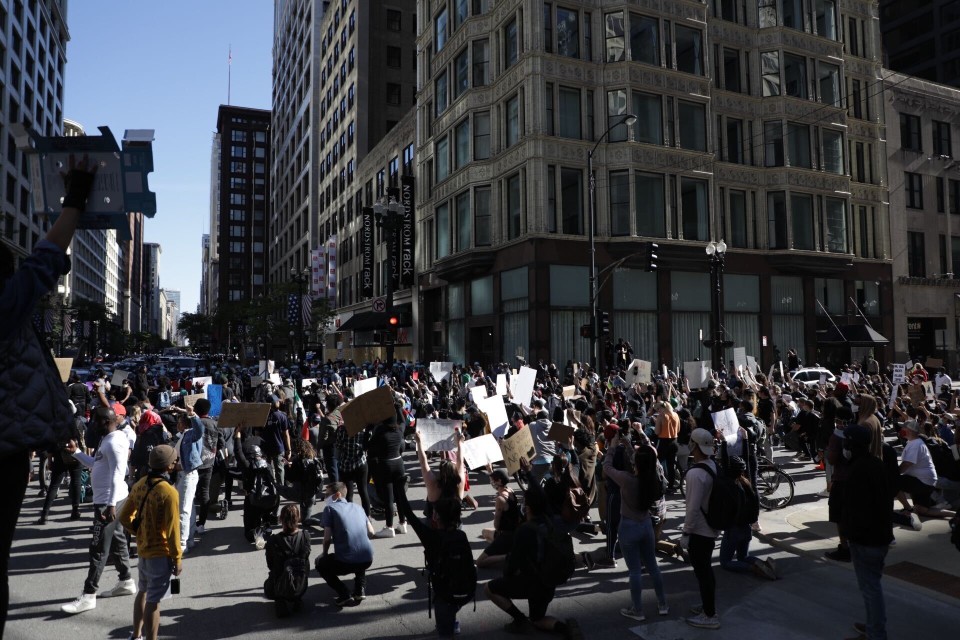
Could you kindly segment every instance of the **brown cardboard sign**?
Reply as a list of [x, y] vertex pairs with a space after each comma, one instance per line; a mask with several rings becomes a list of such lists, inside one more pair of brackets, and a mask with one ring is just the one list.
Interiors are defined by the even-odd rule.
[[383, 421], [395, 416], [395, 410], [393, 392], [391, 387], [384, 385], [372, 391], [367, 392], [341, 407], [341, 412], [348, 434], [352, 436], [360, 432], [366, 427]]
[[922, 405], [925, 400], [926, 395], [925, 390], [922, 384], [909, 385], [908, 392], [911, 402], [915, 406]]
[[[221, 413], [217, 421], [218, 427], [223, 428], [234, 428], [238, 427], [249, 428], [257, 428], [265, 426], [268, 417], [271, 409], [271, 403], [243, 403], [223, 402], [221, 409]], [[201, 397], [205, 397], [201, 394], [195, 394]]]
[[54, 358], [55, 362], [57, 366], [62, 382], [66, 383], [69, 378], [70, 372], [71, 371], [74, 359], [72, 358]]
[[566, 443], [574, 434], [576, 430], [576, 427], [558, 422], [553, 422], [550, 429], [547, 434], [549, 438], [558, 442]]
[[183, 396], [184, 406], [188, 407], [193, 408], [198, 400], [202, 398], [206, 398], [206, 393], [200, 393], [198, 394], [194, 394]]
[[525, 458], [529, 461], [535, 457], [536, 453], [530, 429], [525, 427], [515, 432], [511, 437], [501, 440], [500, 445], [508, 475], [512, 475], [516, 473], [520, 470], [520, 459]]

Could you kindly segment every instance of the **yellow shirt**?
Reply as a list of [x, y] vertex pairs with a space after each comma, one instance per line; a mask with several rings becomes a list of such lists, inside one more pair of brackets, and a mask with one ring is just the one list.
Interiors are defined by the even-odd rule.
[[[118, 515], [119, 522], [127, 530], [136, 535], [138, 557], [146, 558], [169, 558], [177, 562], [181, 557], [179, 507], [179, 496], [175, 487], [165, 480], [148, 476], [139, 480], [132, 488]], [[146, 492], [155, 484], [145, 501], [138, 531], [133, 533], [131, 526]]]

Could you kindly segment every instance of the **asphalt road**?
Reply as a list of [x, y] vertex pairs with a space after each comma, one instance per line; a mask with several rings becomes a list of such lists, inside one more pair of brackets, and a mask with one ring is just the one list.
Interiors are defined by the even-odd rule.
[[[368, 575], [368, 598], [360, 606], [339, 610], [332, 604], [333, 592], [313, 573], [303, 612], [291, 618], [276, 620], [271, 603], [260, 596], [266, 572], [265, 558], [242, 538], [239, 512], [232, 512], [226, 521], [211, 520], [198, 550], [185, 559], [181, 594], [162, 603], [161, 638], [242, 639], [285, 639], [295, 632], [334, 634], [344, 640], [434, 636], [433, 620], [428, 618], [422, 551], [414, 534], [373, 541], [376, 559]], [[561, 618], [574, 617], [579, 621], [585, 638], [640, 637], [650, 640], [681, 640], [701, 638], [755, 638], [818, 639], [852, 637], [851, 622], [863, 619], [863, 606], [851, 569], [773, 548], [755, 539], [750, 548], [755, 555], [775, 558], [781, 579], [775, 582], [717, 570], [718, 602], [723, 628], [719, 631], [694, 630], [681, 619], [699, 598], [692, 568], [677, 559], [659, 558], [671, 611], [667, 617], [659, 617], [651, 584], [644, 580], [644, 608], [649, 620], [641, 625], [620, 615], [619, 609], [629, 604], [626, 568], [621, 560], [618, 568], [581, 572], [560, 589], [548, 612]], [[62, 615], [60, 607], [80, 594], [87, 567], [88, 522], [69, 522], [69, 501], [62, 491], [46, 527], [34, 526], [41, 504], [35, 483], [29, 488], [11, 558], [11, 605], [6, 637], [12, 639], [68, 638], [74, 640], [129, 637], [133, 597], [99, 598], [96, 609], [74, 616]], [[890, 637], [950, 638], [957, 619], [957, 600], [933, 597], [903, 582], [885, 579]], [[484, 598], [480, 588], [476, 610], [469, 604], [460, 613], [463, 637], [501, 638], [508, 617]], [[464, 525], [478, 556], [483, 547], [479, 532], [492, 521], [492, 491], [484, 476], [471, 475], [481, 509], [465, 515]], [[804, 474], [797, 485], [798, 500], [811, 500], [823, 482], [813, 474]], [[412, 453], [406, 453], [408, 467], [414, 479], [409, 493], [416, 509], [425, 494]], [[682, 516], [682, 503], [670, 504], [668, 534], [674, 536]], [[602, 549], [604, 540], [600, 536], [577, 541], [577, 551]], [[118, 575], [108, 566], [100, 590], [112, 588]], [[494, 570], [480, 570], [481, 582], [498, 575]]]

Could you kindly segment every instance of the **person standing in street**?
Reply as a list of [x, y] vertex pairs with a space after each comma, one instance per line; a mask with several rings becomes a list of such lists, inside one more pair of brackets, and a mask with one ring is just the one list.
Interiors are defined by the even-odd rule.
[[887, 639], [885, 606], [881, 582], [885, 559], [893, 539], [892, 522], [892, 504], [883, 462], [869, 451], [873, 438], [870, 428], [862, 425], [853, 425], [844, 430], [843, 455], [849, 462], [849, 471], [842, 497], [844, 501], [841, 512], [842, 528], [847, 538], [853, 565], [866, 610], [866, 623], [854, 623], [857, 634], [850, 640], [883, 640]]
[[160, 619], [159, 604], [169, 589], [172, 576], [179, 576], [182, 570], [182, 558], [180, 541], [179, 494], [171, 483], [169, 474], [174, 470], [177, 460], [176, 450], [168, 445], [157, 445], [149, 453], [149, 473], [133, 486], [129, 497], [120, 511], [118, 519], [125, 530], [136, 536], [138, 555], [138, 591], [134, 606], [132, 640], [157, 640]]
[[211, 479], [218, 453], [226, 447], [224, 437], [218, 428], [216, 420], [209, 416], [211, 404], [207, 398], [199, 398], [195, 404], [194, 409], [204, 428], [203, 442], [201, 452], [201, 463], [197, 470], [198, 476], [196, 494], [199, 503], [195, 529], [191, 533], [191, 540], [193, 532], [199, 535], [204, 534], [209, 511]]
[[107, 596], [134, 595], [137, 587], [131, 577], [128, 547], [124, 533], [117, 520], [117, 514], [128, 494], [125, 476], [129, 454], [129, 442], [126, 435], [118, 429], [121, 420], [111, 408], [99, 407], [93, 412], [93, 428], [101, 438], [94, 457], [79, 450], [76, 440], [67, 443], [66, 448], [80, 463], [91, 469], [91, 481], [93, 490], [94, 518], [89, 554], [89, 569], [82, 593], [77, 599], [61, 607], [64, 613], [75, 614], [95, 608], [99, 582], [108, 560], [112, 560], [119, 573], [119, 580], [115, 587], [102, 595]]
[[290, 423], [287, 415], [280, 409], [280, 399], [275, 395], [271, 395], [270, 400], [272, 407], [265, 427], [262, 433], [263, 442], [262, 451], [269, 464], [270, 473], [276, 485], [282, 487], [285, 480], [285, 465], [292, 455], [292, 451], [290, 431]]
[[178, 454], [178, 472], [176, 486], [179, 496], [181, 543], [183, 552], [187, 553], [193, 546], [192, 542], [195, 525], [194, 501], [199, 481], [199, 468], [202, 462], [202, 454], [205, 430], [204, 425], [191, 407], [187, 406], [185, 410], [179, 409], [178, 429], [180, 436], [175, 447]]
[[[685, 477], [686, 508], [681, 544], [688, 552], [699, 586], [702, 604], [693, 608], [694, 617], [685, 619], [691, 626], [710, 629], [720, 629], [720, 622], [716, 610], [715, 600], [716, 582], [711, 562], [718, 532], [708, 524], [706, 517], [714, 479], [720, 473], [714, 458], [715, 444], [714, 435], [705, 429], [698, 428], [692, 431], [690, 445], [694, 460]], [[713, 470], [713, 476], [706, 470], [704, 466]]]

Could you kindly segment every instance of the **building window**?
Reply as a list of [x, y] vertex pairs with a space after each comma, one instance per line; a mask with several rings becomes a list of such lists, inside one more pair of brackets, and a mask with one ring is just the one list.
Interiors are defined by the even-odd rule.
[[608, 114], [608, 126], [614, 125], [609, 132], [608, 139], [611, 142], [619, 142], [627, 140], [628, 134], [628, 127], [624, 121], [624, 116], [627, 112], [627, 96], [625, 88], [607, 92]]
[[436, 116], [439, 117], [446, 109], [448, 105], [448, 82], [447, 73], [444, 69], [437, 77], [435, 81], [435, 98]]
[[741, 92], [741, 77], [740, 60], [741, 52], [735, 49], [723, 48], [723, 88], [728, 91], [737, 92]]
[[436, 208], [436, 259], [442, 259], [450, 254], [450, 228], [449, 203], [444, 203]]
[[951, 129], [949, 123], [934, 120], [932, 123], [933, 127], [933, 152], [935, 156], [943, 156], [952, 157]]
[[821, 36], [833, 40], [837, 40], [838, 33], [836, 4], [836, 0], [814, 0], [816, 33]]
[[478, 187], [474, 189], [474, 242], [475, 246], [490, 246], [492, 235], [491, 200], [491, 190], [489, 186], [484, 187]]
[[465, 48], [454, 60], [454, 71], [455, 75], [454, 92], [454, 99], [458, 98], [469, 86], [469, 65], [468, 52]]
[[784, 166], [783, 136], [782, 125], [780, 121], [768, 121], [764, 123], [764, 165], [769, 167], [774, 166]]
[[841, 132], [831, 130], [823, 128], [822, 132], [824, 169], [829, 172], [841, 175], [844, 173], [843, 142], [843, 136]]
[[660, 95], [655, 95], [633, 92], [632, 96], [633, 104], [633, 112], [638, 119], [633, 128], [635, 138], [637, 142], [659, 145], [663, 144], [662, 101]]
[[518, 142], [520, 137], [520, 124], [519, 101], [519, 96], [515, 95], [506, 101], [506, 125], [505, 129], [506, 137], [506, 147], [510, 147]]
[[764, 97], [775, 96], [779, 96], [781, 92], [780, 63], [779, 51], [761, 52], [761, 66], [762, 94]]
[[456, 237], [457, 243], [454, 251], [463, 251], [470, 248], [472, 225], [470, 201], [470, 192], [469, 190], [457, 195], [456, 200], [456, 226], [457, 230]]
[[396, 83], [387, 83], [386, 92], [386, 98], [387, 104], [396, 106], [401, 104], [401, 85]]
[[[636, 219], [637, 235], [649, 237], [666, 237], [666, 215], [664, 177], [659, 174], [636, 173], [634, 199], [638, 206], [636, 206]], [[643, 206], [638, 205], [643, 202]]]
[[630, 40], [631, 60], [659, 66], [660, 62], [659, 27], [657, 19], [649, 17], [630, 13]]
[[951, 214], [956, 214], [960, 213], [960, 181], [952, 179], [948, 179], [947, 184], [948, 189], [947, 198], [948, 209]]
[[574, 88], [560, 87], [559, 92], [559, 102], [558, 106], [559, 118], [559, 133], [560, 137], [579, 139], [582, 137], [581, 126], [581, 113], [580, 90]]
[[611, 233], [615, 236], [623, 236], [630, 235], [630, 193], [629, 170], [609, 171], [609, 205], [611, 224]]
[[477, 87], [489, 84], [489, 41], [485, 39], [474, 41], [472, 45], [472, 52], [473, 58], [472, 62], [473, 70], [473, 86]]
[[706, 181], [686, 178], [681, 178], [681, 207], [683, 239], [688, 240], [705, 241], [709, 240], [709, 207]]
[[920, 117], [915, 115], [902, 113], [900, 115], [900, 129], [901, 147], [905, 149], [918, 152], [922, 152], [921, 122]]
[[469, 0], [455, 0], [454, 7], [454, 30], [458, 29], [469, 16]]
[[922, 175], [914, 173], [905, 172], [904, 187], [906, 198], [906, 205], [908, 208], [919, 209], [923, 209], [923, 200]]
[[581, 170], [575, 169], [561, 168], [561, 199], [562, 233], [583, 235], [583, 180]]
[[448, 35], [448, 16], [446, 6], [437, 15], [434, 22], [435, 52], [439, 53], [446, 44]]
[[907, 250], [908, 256], [908, 275], [912, 277], [926, 277], [925, 244], [924, 232], [908, 232], [908, 245]]
[[387, 46], [386, 51], [387, 67], [394, 68], [401, 68], [401, 47]]
[[698, 75], [703, 75], [702, 31], [677, 24], [675, 29], [676, 47], [676, 70]]
[[811, 195], [795, 194], [790, 196], [793, 242], [793, 248], [804, 250], [814, 250], [813, 199]]
[[820, 95], [820, 101], [825, 104], [837, 107], [840, 107], [840, 75], [839, 66], [822, 62], [818, 62], [818, 80]]
[[436, 180], [438, 184], [449, 176], [449, 140], [446, 135], [436, 141]]
[[733, 163], [746, 164], [746, 159], [744, 153], [744, 146], [743, 121], [738, 119], [728, 118], [726, 121], [726, 142], [727, 148], [726, 161]]
[[748, 247], [746, 199], [746, 192], [737, 190], [729, 190], [729, 208], [730, 242], [731, 246], [736, 247], [744, 248]]
[[507, 187], [506, 191], [507, 201], [507, 231], [508, 239], [514, 239], [520, 236], [521, 232], [522, 210], [522, 204], [520, 182], [520, 174], [515, 174], [507, 179]]
[[787, 249], [787, 232], [785, 195], [784, 192], [769, 192], [767, 197], [768, 237], [770, 249]]
[[788, 158], [790, 166], [797, 167], [808, 168], [812, 168], [810, 149], [810, 129], [809, 125], [787, 122], [788, 148]]
[[387, 15], [387, 26], [390, 31], [402, 31], [402, 15], [400, 10], [387, 9], [386, 13]]
[[804, 23], [803, 4], [802, 0], [781, 0], [782, 6], [782, 11], [781, 15], [782, 21], [782, 26], [800, 30], [804, 30]]
[[805, 57], [784, 53], [784, 78], [786, 95], [804, 99], [808, 98], [807, 82], [806, 61]]
[[505, 26], [503, 31], [504, 51], [504, 68], [508, 68], [517, 62], [519, 51], [518, 30], [516, 17]]
[[465, 166], [469, 162], [470, 156], [470, 135], [469, 120], [465, 119], [455, 127], [455, 169], [459, 169]]
[[473, 114], [473, 151], [475, 160], [484, 160], [490, 158], [490, 113], [486, 112], [477, 112]]
[[834, 198], [825, 198], [825, 205], [826, 237], [826, 245], [827, 251], [837, 253], [848, 253], [847, 236], [846, 202], [845, 200]]
[[679, 124], [678, 138], [681, 148], [706, 152], [706, 110], [705, 105], [696, 103], [677, 101]]
[[624, 17], [623, 11], [605, 14], [605, 40], [606, 62], [615, 62], [625, 60]]

